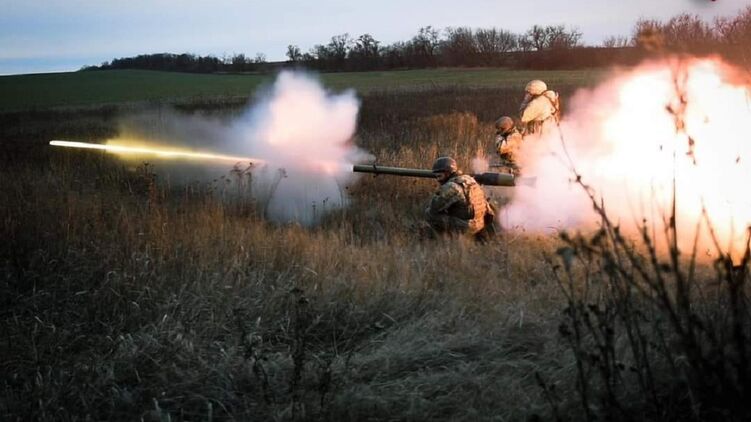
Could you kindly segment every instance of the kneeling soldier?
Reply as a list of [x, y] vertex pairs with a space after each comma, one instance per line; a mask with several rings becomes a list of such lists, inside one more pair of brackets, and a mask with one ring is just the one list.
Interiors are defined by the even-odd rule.
[[486, 236], [486, 229], [492, 228], [494, 214], [491, 206], [486, 199], [485, 194], [474, 178], [468, 175], [464, 175], [457, 167], [456, 161], [450, 157], [440, 157], [434, 162], [432, 171], [438, 175], [437, 180], [440, 185], [439, 189], [433, 196], [427, 209], [425, 210], [427, 221], [434, 230], [440, 233], [467, 234], [479, 238]]
[[522, 135], [517, 128], [513, 119], [507, 116], [503, 116], [495, 121], [495, 148], [500, 160], [500, 165], [508, 168], [514, 174], [518, 174], [520, 169], [517, 161], [518, 159], [517, 155], [523, 141]]

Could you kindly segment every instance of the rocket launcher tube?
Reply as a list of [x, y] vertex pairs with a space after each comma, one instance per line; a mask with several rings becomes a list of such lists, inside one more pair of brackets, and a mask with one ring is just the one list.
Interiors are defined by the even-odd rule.
[[408, 177], [435, 178], [438, 176], [430, 170], [382, 166], [374, 165], [353, 165], [353, 172], [358, 172], [378, 174], [387, 174]]
[[508, 173], [504, 173], [486, 172], [479, 174], [472, 174], [471, 176], [476, 180], [478, 184], [484, 185], [495, 186], [516, 186], [515, 176]]
[[[353, 165], [353, 172], [357, 172], [379, 174], [385, 174], [408, 177], [435, 178], [437, 175], [430, 170], [380, 166], [373, 164], [367, 165]], [[534, 178], [515, 178], [512, 174], [502, 173], [487, 172], [479, 174], [470, 174], [480, 185], [501, 186], [506, 186], [511, 187], [515, 186], [519, 183], [527, 185], [534, 185]]]

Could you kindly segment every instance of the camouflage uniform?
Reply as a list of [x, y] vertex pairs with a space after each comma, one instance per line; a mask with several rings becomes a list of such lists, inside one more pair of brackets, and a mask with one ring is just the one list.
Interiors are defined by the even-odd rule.
[[507, 166], [513, 170], [517, 170], [519, 168], [516, 158], [520, 149], [523, 138], [520, 132], [515, 128], [510, 129], [512, 130], [502, 133], [497, 133], [495, 140], [495, 147], [500, 159], [501, 163], [502, 164]]
[[541, 132], [544, 126], [548, 123], [558, 123], [560, 116], [560, 106], [559, 97], [557, 93], [551, 90], [545, 90], [542, 94], [536, 95], [526, 94], [520, 107], [520, 120], [524, 130], [524, 135], [533, 135]]
[[459, 234], [479, 235], [483, 232], [488, 222], [492, 223], [493, 213], [491, 206], [487, 201], [483, 190], [472, 177], [456, 172], [444, 183], [440, 187], [434, 195], [425, 211], [427, 220], [431, 227], [436, 231]]
[[519, 113], [525, 136], [530, 135], [537, 134], [543, 131], [546, 124], [550, 122], [558, 124], [560, 117], [560, 101], [558, 93], [548, 89], [547, 85], [544, 81], [538, 80], [533, 80], [528, 82], [525, 88], [525, 96], [520, 106]]

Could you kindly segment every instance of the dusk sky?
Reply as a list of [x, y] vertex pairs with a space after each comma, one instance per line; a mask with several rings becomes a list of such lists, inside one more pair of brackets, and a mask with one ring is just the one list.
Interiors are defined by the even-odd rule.
[[629, 35], [635, 21], [640, 17], [665, 19], [682, 12], [696, 13], [710, 22], [713, 17], [731, 15], [751, 4], [751, 0], [548, 0], [522, 1], [486, 0], [384, 0], [369, 2], [345, 0], [291, 1], [250, 1], [228, 0], [202, 1], [133, 0], [120, 2], [97, 0], [0, 0], [0, 74], [11, 74], [77, 70], [82, 66], [139, 54], [166, 52], [221, 56], [242, 53], [252, 57], [263, 52], [269, 61], [284, 60], [287, 44], [296, 44], [305, 52], [315, 44], [326, 44], [332, 35], [347, 33], [353, 36], [369, 33], [383, 44], [410, 39], [420, 27], [430, 25], [441, 29], [449, 26], [494, 27], [522, 33], [533, 24], [564, 24], [579, 28], [587, 45], [596, 45], [609, 35]]

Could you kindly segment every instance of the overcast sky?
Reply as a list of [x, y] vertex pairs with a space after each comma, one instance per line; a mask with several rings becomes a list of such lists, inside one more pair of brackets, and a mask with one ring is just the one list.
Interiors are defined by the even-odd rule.
[[495, 27], [521, 33], [534, 24], [564, 24], [576, 27], [583, 33], [585, 44], [596, 45], [609, 35], [629, 35], [635, 21], [641, 17], [665, 19], [682, 12], [698, 14], [710, 21], [714, 16], [731, 15], [750, 4], [751, 0], [399, 0], [358, 1], [354, 0], [311, 0], [305, 1], [275, 0], [256, 1], [246, 0], [127, 0], [0, 0], [0, 74], [28, 73], [76, 70], [84, 65], [97, 64], [113, 58], [160, 52], [207, 54], [219, 56], [243, 53], [251, 57], [263, 52], [270, 61], [283, 60], [287, 44], [297, 44], [304, 52], [314, 45], [327, 43], [331, 36], [347, 32], [354, 36], [368, 32], [384, 44], [411, 38], [420, 27], [430, 25], [439, 28], [451, 26]]

